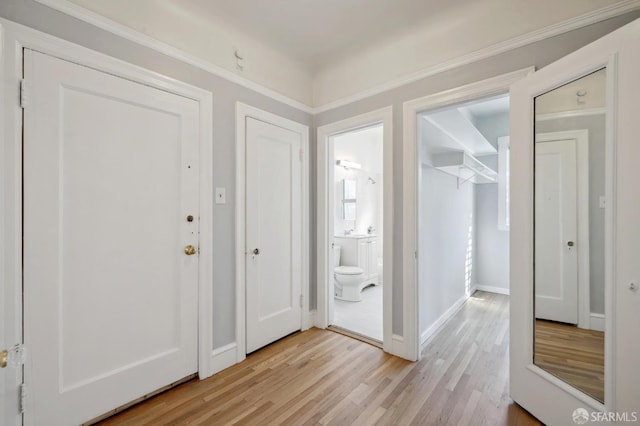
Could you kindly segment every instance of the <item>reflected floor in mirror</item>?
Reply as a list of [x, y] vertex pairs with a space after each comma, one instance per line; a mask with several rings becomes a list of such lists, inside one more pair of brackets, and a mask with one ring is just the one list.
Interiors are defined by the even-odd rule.
[[535, 331], [535, 364], [552, 374], [595, 398], [599, 401], [604, 401], [604, 333], [599, 331], [582, 329], [572, 325], [542, 320], [536, 320]]
[[351, 302], [334, 299], [334, 318], [333, 325], [373, 339], [382, 342], [383, 338], [382, 299], [382, 285], [370, 286], [363, 289], [361, 294], [363, 299], [359, 302]]

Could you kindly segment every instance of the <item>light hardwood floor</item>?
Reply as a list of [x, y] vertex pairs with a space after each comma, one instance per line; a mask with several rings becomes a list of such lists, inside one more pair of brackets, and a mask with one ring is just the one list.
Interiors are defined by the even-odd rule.
[[314, 329], [285, 338], [249, 356], [247, 360], [203, 381], [192, 381], [157, 396], [104, 421], [103, 425], [123, 425], [200, 424], [205, 425], [248, 424], [261, 425], [274, 424], [309, 425], [325, 424], [346, 425], [404, 425], [536, 425], [541, 424], [508, 398], [508, 296], [477, 292], [429, 343], [420, 362], [412, 363], [384, 353], [376, 347], [330, 331]]
[[536, 338], [535, 345], [535, 364], [600, 401], [604, 402], [604, 333], [599, 331], [583, 329], [565, 324], [541, 320], [536, 320], [535, 333]]

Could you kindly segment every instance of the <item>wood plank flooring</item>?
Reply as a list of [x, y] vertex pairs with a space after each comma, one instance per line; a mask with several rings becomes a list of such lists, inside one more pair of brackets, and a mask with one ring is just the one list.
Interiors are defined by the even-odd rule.
[[327, 330], [314, 329], [287, 337], [251, 355], [242, 363], [225, 370], [206, 380], [189, 382], [103, 421], [102, 425], [220, 425], [237, 424], [260, 425], [275, 424], [310, 425], [539, 425], [538, 421], [508, 398], [508, 296], [477, 292], [430, 342], [420, 362], [412, 363], [384, 353], [376, 347]]
[[535, 331], [535, 364], [600, 401], [604, 402], [604, 333], [599, 331], [583, 329], [570, 325], [542, 320], [536, 320]]

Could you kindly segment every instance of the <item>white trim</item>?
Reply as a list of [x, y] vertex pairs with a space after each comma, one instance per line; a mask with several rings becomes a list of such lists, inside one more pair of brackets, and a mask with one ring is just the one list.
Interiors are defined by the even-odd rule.
[[88, 23], [106, 31], [162, 53], [173, 58], [189, 64], [290, 106], [311, 114], [316, 114], [342, 106], [461, 66], [485, 59], [539, 41], [630, 12], [640, 8], [640, 0], [624, 0], [584, 14], [475, 51], [397, 79], [315, 108], [288, 97], [216, 65], [114, 21], [67, 0], [34, 0], [39, 3]]
[[535, 121], [543, 121], [561, 119], [602, 114], [606, 114], [606, 110], [605, 106], [600, 108], [591, 108], [587, 109], [566, 111], [540, 114], [536, 114]]
[[494, 286], [490, 286], [478, 284], [477, 284], [472, 288], [471, 292], [471, 296], [475, 291], [481, 291], [493, 293], [507, 295], [507, 297], [510, 293], [510, 289], [508, 288]]
[[[213, 238], [212, 223], [213, 187], [212, 176], [212, 138], [213, 94], [208, 91], [111, 57], [33, 29], [0, 18], [0, 25], [4, 31], [3, 73], [3, 91], [12, 96], [3, 96], [4, 132], [2, 136], [3, 149], [13, 154], [6, 160], [14, 163], [3, 177], [3, 192], [13, 197], [7, 197], [3, 212], [14, 218], [15, 231], [22, 229], [22, 181], [20, 164], [22, 164], [22, 111], [17, 103], [19, 82], [22, 77], [22, 63], [23, 49], [26, 48], [91, 68], [194, 100], [199, 103], [199, 168], [200, 225], [198, 285], [198, 375], [202, 379], [212, 375], [211, 355], [213, 335], [212, 321], [213, 315], [212, 297], [213, 261], [212, 248]], [[12, 282], [14, 295], [22, 294], [21, 256], [16, 256], [12, 265], [5, 265], [14, 278]], [[7, 253], [4, 247], [11, 247], [12, 253], [22, 253], [21, 233], [16, 233], [1, 240], [2, 252]], [[22, 331], [22, 297], [16, 299], [18, 318], [3, 318], [11, 323], [14, 330]]]
[[237, 362], [236, 357], [237, 359], [237, 346], [235, 342], [233, 342], [222, 347], [218, 348], [211, 352], [211, 368], [214, 373], [221, 371], [233, 365]]
[[589, 225], [589, 132], [585, 129], [536, 134], [536, 143], [541, 143], [560, 140], [576, 140], [577, 186], [576, 190], [577, 210], [577, 233], [578, 263], [578, 326], [582, 328], [589, 328], [590, 298], [590, 250]]
[[604, 332], [605, 330], [606, 323], [605, 316], [604, 314], [596, 313], [591, 312], [589, 316], [589, 329]]
[[403, 336], [392, 334], [391, 341], [391, 348], [387, 351], [386, 349], [384, 350], [388, 352], [402, 358], [409, 359], [406, 353], [406, 349]]
[[383, 196], [384, 200], [383, 229], [383, 350], [401, 357], [405, 351], [396, 352], [392, 343], [393, 277], [393, 125], [393, 110], [391, 106], [322, 126], [317, 129], [317, 315], [316, 322], [321, 329], [329, 326], [331, 303], [333, 292], [329, 290], [333, 283], [333, 267], [328, 260], [330, 246], [333, 215], [332, 211], [333, 200], [329, 198], [332, 192], [327, 183], [333, 176], [333, 166], [329, 138], [337, 134], [378, 123], [383, 123], [383, 175]]
[[235, 264], [236, 278], [235, 282], [236, 292], [236, 336], [237, 352], [236, 361], [240, 362], [246, 358], [246, 261], [245, 257], [246, 207], [246, 118], [251, 117], [267, 123], [275, 125], [299, 134], [301, 138], [301, 148], [303, 152], [301, 192], [302, 213], [302, 274], [301, 293], [304, 300], [301, 315], [301, 330], [306, 330], [313, 324], [309, 309], [309, 264], [310, 260], [309, 189], [310, 176], [309, 147], [309, 127], [300, 123], [285, 118], [240, 102], [236, 102], [236, 207], [235, 211], [236, 219], [235, 246], [236, 259]]
[[435, 335], [462, 307], [467, 300], [473, 292], [471, 292], [469, 296], [465, 295], [459, 299], [450, 307], [434, 322], [425, 330], [421, 333], [420, 342], [420, 353], [424, 350], [428, 343], [429, 339]]
[[316, 114], [340, 107], [411, 83], [452, 69], [486, 59], [542, 40], [566, 33], [601, 21], [615, 17], [640, 8], [640, 0], [625, 0], [546, 27], [498, 43], [469, 53], [450, 60], [382, 84], [355, 94], [342, 98], [314, 108], [312, 113]]
[[419, 159], [417, 125], [417, 114], [421, 112], [464, 102], [506, 93], [512, 83], [520, 80], [533, 72], [533, 66], [481, 81], [413, 100], [404, 103], [403, 109], [403, 218], [403, 323], [405, 340], [410, 354], [413, 359], [419, 359], [420, 353], [418, 290], [417, 268], [418, 234], [419, 227], [418, 220], [418, 204], [419, 174], [421, 167], [418, 166]]
[[313, 113], [312, 107], [232, 72], [221, 67], [143, 33], [121, 24], [67, 0], [35, 0], [35, 1], [53, 9], [73, 17], [118, 36], [161, 53], [178, 60], [201, 69], [226, 80], [244, 87], [277, 101], [308, 113]]

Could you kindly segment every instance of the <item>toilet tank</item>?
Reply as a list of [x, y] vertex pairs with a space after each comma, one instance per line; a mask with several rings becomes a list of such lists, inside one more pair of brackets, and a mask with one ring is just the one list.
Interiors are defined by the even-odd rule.
[[338, 245], [334, 244], [333, 249], [333, 259], [334, 267], [340, 266], [340, 259], [341, 247]]

